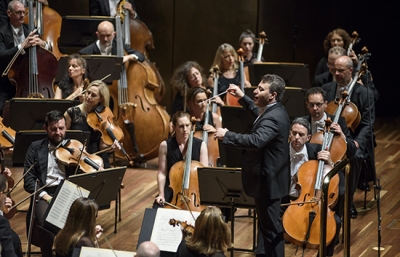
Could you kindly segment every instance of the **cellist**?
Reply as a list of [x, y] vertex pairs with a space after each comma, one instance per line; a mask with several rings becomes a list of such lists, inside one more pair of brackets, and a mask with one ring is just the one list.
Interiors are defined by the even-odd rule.
[[[349, 100], [356, 105], [361, 116], [361, 121], [357, 128], [351, 134], [357, 149], [354, 158], [351, 159], [351, 174], [353, 181], [351, 193], [354, 195], [357, 186], [367, 189], [367, 185], [362, 185], [363, 181], [359, 181], [361, 185], [357, 185], [360, 176], [363, 158], [368, 161], [369, 170], [367, 181], [374, 181], [376, 176], [372, 141], [373, 139], [373, 126], [375, 118], [375, 98], [374, 92], [368, 91], [367, 87], [356, 82]], [[347, 56], [341, 56], [335, 60], [333, 72], [334, 72], [335, 81], [324, 85], [321, 87], [327, 92], [326, 99], [329, 103], [338, 97], [341, 98], [341, 93], [345, 90], [347, 90], [352, 80], [353, 63], [351, 58]], [[357, 218], [357, 210], [352, 202], [352, 218]]]
[[[169, 187], [170, 183], [169, 178], [169, 173], [172, 166], [176, 163], [183, 160], [183, 157], [188, 149], [186, 148], [191, 128], [191, 118], [189, 114], [185, 112], [176, 112], [172, 118], [172, 125], [174, 136], [162, 142], [161, 143], [159, 148], [157, 181], [158, 185], [158, 195], [155, 199], [153, 207], [156, 208], [164, 205], [165, 202], [171, 202], [173, 196], [172, 191]], [[208, 166], [208, 157], [207, 148], [205, 144], [201, 139], [193, 138], [192, 160], [200, 161], [204, 166]]]
[[[27, 49], [32, 46], [39, 46], [44, 48], [48, 47], [45, 41], [39, 38], [39, 36], [32, 32], [28, 31], [28, 27], [24, 24], [24, 19], [26, 12], [24, 5], [20, 1], [14, 0], [8, 4], [7, 14], [9, 18], [9, 23], [2, 24], [0, 30], [0, 72], [3, 73], [7, 66], [18, 51], [22, 49]], [[0, 76], [0, 115], [2, 115], [4, 103], [16, 95], [16, 87], [11, 84], [7, 76]]]

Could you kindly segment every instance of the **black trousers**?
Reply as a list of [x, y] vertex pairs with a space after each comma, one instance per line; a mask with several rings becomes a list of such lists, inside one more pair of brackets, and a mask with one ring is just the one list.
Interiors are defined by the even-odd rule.
[[270, 257], [284, 257], [285, 253], [284, 245], [283, 230], [282, 221], [280, 216], [281, 210], [281, 199], [265, 199], [255, 198], [256, 212], [257, 212], [259, 228], [263, 237], [264, 241], [265, 252], [265, 256]]

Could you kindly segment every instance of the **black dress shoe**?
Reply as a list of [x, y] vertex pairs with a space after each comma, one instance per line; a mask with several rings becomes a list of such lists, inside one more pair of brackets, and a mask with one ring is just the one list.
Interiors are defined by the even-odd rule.
[[369, 184], [367, 183], [359, 183], [357, 186], [357, 188], [362, 190], [365, 191], [370, 191], [371, 189]]
[[350, 210], [351, 216], [352, 219], [356, 219], [358, 215], [358, 212], [354, 205], [354, 203], [352, 203], [351, 206]]

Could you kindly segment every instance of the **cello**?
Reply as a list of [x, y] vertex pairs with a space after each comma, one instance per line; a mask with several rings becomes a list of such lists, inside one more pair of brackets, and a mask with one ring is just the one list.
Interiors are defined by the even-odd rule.
[[352, 37], [351, 41], [347, 50], [347, 56], [349, 56], [353, 48], [353, 46], [361, 40], [359, 37], [359, 33], [358, 35], [357, 31], [353, 31], [352, 33]]
[[[151, 67], [149, 62], [146, 60], [142, 62], [131, 62], [122, 67], [120, 80], [114, 82], [110, 89], [110, 93], [114, 100], [114, 103], [119, 103], [114, 108], [115, 123], [121, 127], [124, 135], [122, 142], [128, 155], [137, 161], [142, 162], [154, 158], [158, 156], [158, 147], [161, 142], [168, 138], [169, 130], [169, 122], [170, 118], [164, 107], [160, 106], [157, 102], [154, 95], [155, 88], [159, 88], [157, 75]], [[121, 24], [117, 15], [116, 19], [117, 37], [117, 48], [118, 56], [123, 56], [123, 48], [121, 35]], [[116, 150], [116, 156], [121, 157], [121, 153]]]
[[[334, 238], [336, 231], [336, 224], [333, 211], [329, 208], [322, 210], [320, 201], [323, 178], [326, 173], [330, 171], [323, 160], [316, 161], [312, 160], [304, 163], [300, 168], [298, 172], [298, 183], [301, 187], [301, 193], [297, 199], [290, 204], [283, 216], [283, 225], [286, 239], [297, 246], [301, 246], [303, 250], [307, 248], [313, 249], [318, 248], [320, 241], [320, 216], [322, 211], [327, 211], [327, 228], [326, 243], [329, 244]], [[339, 175], [334, 175], [329, 186], [328, 201], [328, 206], [332, 206], [337, 202], [338, 193]], [[322, 149], [330, 149], [331, 145], [330, 137], [332, 133], [329, 129], [329, 120], [325, 126], [325, 132]]]
[[262, 60], [262, 55], [264, 44], [265, 44], [269, 41], [268, 40], [266, 37], [266, 33], [263, 31], [259, 33], [259, 38], [258, 40], [259, 46], [257, 54], [256, 62], [261, 62]]
[[341, 116], [345, 118], [347, 126], [350, 130], [354, 133], [359, 124], [361, 120], [361, 115], [358, 110], [357, 106], [350, 100], [352, 92], [356, 83], [362, 74], [365, 73], [366, 67], [364, 63], [368, 55], [368, 50], [365, 46], [362, 49], [362, 54], [360, 55], [358, 64], [356, 70], [356, 74], [352, 80], [347, 91], [343, 91], [341, 99], [336, 99], [328, 104], [326, 111], [327, 113], [336, 115], [337, 112], [339, 112]]
[[192, 161], [192, 152], [194, 129], [194, 124], [196, 123], [196, 119], [192, 119], [192, 126], [193, 128], [190, 132], [189, 137], [187, 142], [185, 160], [175, 163], [171, 168], [169, 174], [170, 183], [169, 187], [173, 190], [173, 196], [171, 202], [165, 206], [168, 208], [172, 208], [194, 211], [201, 211], [206, 207], [201, 205], [200, 204], [200, 200], [197, 169], [204, 166], [198, 161]]

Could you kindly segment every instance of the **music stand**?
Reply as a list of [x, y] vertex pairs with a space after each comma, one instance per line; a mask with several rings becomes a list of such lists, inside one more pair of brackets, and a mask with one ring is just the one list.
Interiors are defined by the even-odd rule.
[[63, 113], [70, 107], [76, 105], [74, 101], [70, 100], [48, 99], [22, 98], [13, 98], [8, 101], [9, 106], [9, 110], [4, 117], [3, 121], [4, 125], [10, 127], [16, 131], [24, 130], [28, 130], [43, 129], [44, 121], [46, 114], [50, 111], [54, 110], [58, 110]]
[[96, 172], [87, 173], [70, 176], [68, 178], [69, 181], [90, 191], [89, 198], [94, 199], [98, 205], [100, 210], [109, 208], [111, 201], [116, 200], [116, 204], [115, 223], [115, 228], [114, 232], [116, 233], [117, 229], [117, 225], [118, 195], [127, 166], [122, 166], [122, 167], [118, 167], [106, 169]]
[[[238, 133], [250, 133], [255, 119], [247, 112], [244, 108], [235, 106], [222, 106], [220, 107], [223, 126], [229, 130]], [[242, 167], [242, 149], [235, 147], [231, 147], [223, 144], [221, 140], [219, 140], [220, 161], [223, 166], [230, 167]]]
[[93, 16], [65, 16], [62, 20], [61, 31], [59, 40], [58, 45], [60, 51], [64, 54], [69, 54], [76, 53], [83, 48], [96, 41], [97, 39], [96, 33], [97, 29], [99, 23], [106, 20], [112, 22], [115, 26], [115, 20], [113, 17]]
[[[241, 169], [235, 168], [222, 168], [205, 167], [201, 168], [198, 168], [198, 179], [201, 205], [213, 205], [231, 208], [231, 236], [232, 244], [234, 244], [234, 211], [236, 207], [250, 209], [255, 209], [255, 205], [254, 198], [247, 196], [243, 189]], [[231, 248], [231, 256], [233, 256], [233, 250], [244, 251], [248, 251], [253, 252], [256, 247], [255, 238], [256, 240], [256, 214], [253, 217], [253, 249]]]
[[[12, 158], [13, 166], [24, 163], [26, 154], [27, 151], [32, 142], [48, 137], [44, 130], [23, 130], [16, 133], [14, 145], [14, 149]], [[69, 138], [79, 140], [83, 145], [85, 141], [89, 141], [90, 137], [90, 131], [72, 130], [67, 130], [65, 138]]]
[[[122, 67], [123, 58], [115, 56], [93, 55], [82, 55], [81, 57], [85, 59], [87, 64], [86, 68], [86, 72], [87, 76], [90, 80], [90, 81], [103, 79], [105, 77], [110, 74], [111, 75], [102, 81], [107, 84], [112, 84], [113, 80], [117, 80], [120, 78], [120, 74]], [[59, 60], [59, 68], [55, 79], [55, 83], [58, 84], [66, 74], [66, 72], [68, 69], [68, 62], [69, 56], [62, 56]]]
[[301, 63], [288, 63], [266, 62], [256, 63], [248, 66], [249, 73], [249, 77], [251, 85], [258, 85], [262, 77], [266, 74], [275, 74], [283, 78], [287, 86], [306, 88], [310, 88], [309, 69], [308, 65]]

